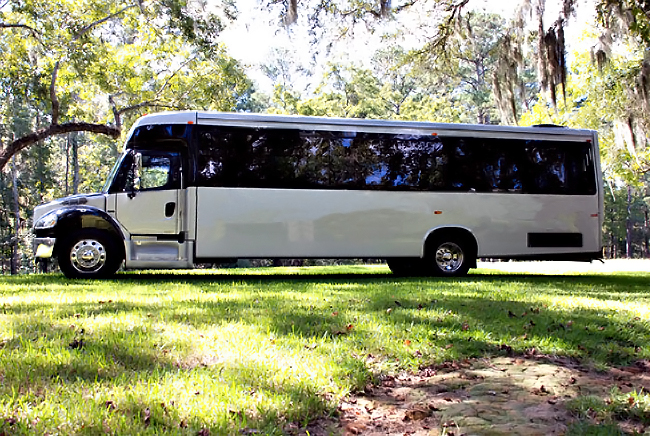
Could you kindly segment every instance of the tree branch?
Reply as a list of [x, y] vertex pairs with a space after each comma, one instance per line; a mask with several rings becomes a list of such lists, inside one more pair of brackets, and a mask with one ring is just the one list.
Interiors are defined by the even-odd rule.
[[105, 22], [121, 14], [125, 11], [131, 8], [138, 7], [138, 4], [134, 4], [125, 7], [118, 11], [98, 20], [87, 25], [74, 35], [72, 40], [73, 42], [79, 39], [89, 31], [96, 26]]
[[106, 135], [116, 140], [121, 134], [120, 130], [112, 126], [100, 124], [96, 124], [81, 122], [71, 122], [73, 123], [53, 124], [45, 128], [38, 130], [13, 141], [5, 149], [0, 152], [0, 171], [2, 171], [12, 156], [33, 144], [49, 137], [74, 132], [87, 132]]
[[40, 43], [41, 43], [40, 37], [40, 33], [35, 29], [29, 26], [24, 24], [4, 23], [0, 22], [0, 29], [10, 28], [14, 28], [25, 29], [29, 31], [36, 40]]

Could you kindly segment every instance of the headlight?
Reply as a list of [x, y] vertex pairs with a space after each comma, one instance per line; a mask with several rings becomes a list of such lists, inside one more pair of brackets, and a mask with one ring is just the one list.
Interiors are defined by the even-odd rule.
[[51, 228], [55, 226], [58, 220], [58, 215], [55, 211], [51, 211], [40, 218], [34, 225], [34, 229], [47, 229]]

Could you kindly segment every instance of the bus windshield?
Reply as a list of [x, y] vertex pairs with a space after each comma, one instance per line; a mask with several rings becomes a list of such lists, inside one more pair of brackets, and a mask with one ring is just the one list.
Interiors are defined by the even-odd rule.
[[109, 190], [117, 172], [127, 152], [125, 151], [119, 156], [114, 165], [109, 173], [103, 186], [101, 190], [102, 193], [106, 194]]

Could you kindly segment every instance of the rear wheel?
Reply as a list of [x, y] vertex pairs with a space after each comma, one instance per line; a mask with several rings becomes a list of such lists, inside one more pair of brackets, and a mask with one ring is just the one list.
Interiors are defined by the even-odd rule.
[[105, 278], [115, 273], [123, 260], [119, 254], [115, 243], [106, 232], [90, 229], [85, 229], [74, 233], [62, 242], [58, 255], [59, 266], [66, 277], [71, 278]]
[[429, 247], [427, 258], [427, 262], [432, 271], [433, 275], [453, 277], [465, 275], [475, 260], [473, 255], [469, 249], [469, 245], [465, 240], [455, 237], [446, 237], [437, 237]]

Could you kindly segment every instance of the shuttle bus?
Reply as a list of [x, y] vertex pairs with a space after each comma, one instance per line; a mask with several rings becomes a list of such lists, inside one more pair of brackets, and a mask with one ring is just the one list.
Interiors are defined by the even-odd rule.
[[384, 258], [393, 272], [400, 275], [422, 274], [459, 277], [475, 266], [477, 258], [566, 260], [590, 260], [602, 257], [603, 192], [596, 132], [552, 126], [516, 127], [191, 111], [150, 114], [139, 119], [129, 131], [123, 151], [100, 193], [68, 197], [38, 206], [34, 213], [34, 249], [36, 258], [56, 258], [63, 273], [70, 278], [108, 277], [120, 269], [190, 268], [199, 263], [211, 263], [240, 258]]

